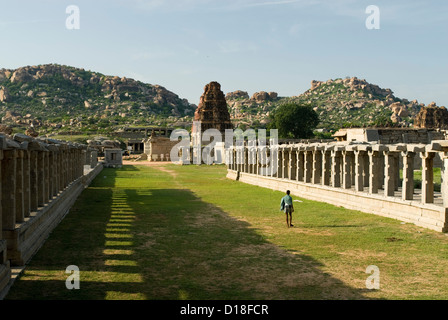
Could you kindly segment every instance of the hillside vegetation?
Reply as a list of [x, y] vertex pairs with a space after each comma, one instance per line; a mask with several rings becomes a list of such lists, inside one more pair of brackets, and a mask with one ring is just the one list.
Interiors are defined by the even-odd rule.
[[94, 72], [67, 66], [48, 64], [50, 65], [28, 66], [14, 70], [0, 69], [0, 114], [3, 123], [16, 127], [30, 127], [38, 128], [40, 133], [47, 133], [57, 131], [83, 132], [90, 131], [109, 131], [121, 126], [158, 125], [173, 125], [180, 126], [190, 124], [196, 106], [161, 86], [148, 84], [125, 77], [109, 76]]

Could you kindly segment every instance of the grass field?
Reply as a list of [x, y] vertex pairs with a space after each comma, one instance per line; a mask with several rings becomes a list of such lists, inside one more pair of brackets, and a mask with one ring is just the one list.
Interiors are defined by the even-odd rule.
[[[105, 169], [82, 194], [68, 215], [54, 231], [14, 285], [6, 299], [251, 299], [448, 299], [448, 239], [447, 235], [390, 219], [307, 200], [296, 204], [292, 227], [287, 229], [284, 214], [279, 211], [280, 200], [284, 193], [245, 184], [225, 178], [226, 170], [224, 166], [180, 166], [159, 164], [150, 166], [125, 166], [121, 169]], [[71, 264], [80, 268], [80, 290], [67, 290], [65, 283], [68, 276], [64, 271]], [[371, 275], [365, 271], [369, 265], [378, 266], [380, 273], [380, 289], [372, 290], [366, 289], [366, 279]]]

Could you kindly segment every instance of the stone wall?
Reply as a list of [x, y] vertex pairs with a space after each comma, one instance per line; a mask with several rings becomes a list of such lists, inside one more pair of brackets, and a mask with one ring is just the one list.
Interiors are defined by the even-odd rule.
[[103, 166], [98, 163], [96, 151], [84, 145], [68, 143], [50, 139], [34, 139], [21, 133], [13, 136], [0, 135], [0, 230], [2, 231], [0, 239], [0, 293], [7, 287], [11, 277], [11, 267], [25, 265], [38, 250], [54, 227], [60, 222], [81, 192], [101, 170]]
[[145, 141], [145, 154], [147, 154], [149, 161], [170, 161], [170, 153], [173, 147], [179, 143], [178, 141], [171, 141], [170, 138], [153, 136]]
[[[349, 208], [390, 217], [442, 232], [448, 232], [447, 210], [448, 206], [448, 141], [442, 140], [423, 145], [419, 144], [397, 144], [393, 145], [353, 143], [303, 144], [280, 145], [274, 148], [268, 147], [234, 147], [226, 150], [227, 154], [228, 177], [245, 182], [282, 191], [289, 190], [297, 196], [325, 202]], [[433, 168], [436, 154], [442, 159], [442, 177], [441, 192], [434, 192]], [[415, 188], [414, 179], [414, 163], [419, 159], [422, 164], [422, 181], [420, 190]], [[399, 175], [402, 170], [402, 179]]]

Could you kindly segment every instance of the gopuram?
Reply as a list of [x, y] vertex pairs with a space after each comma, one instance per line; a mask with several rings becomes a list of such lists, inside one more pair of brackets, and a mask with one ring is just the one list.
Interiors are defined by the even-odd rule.
[[231, 121], [226, 99], [224, 94], [221, 90], [221, 85], [217, 82], [213, 81], [205, 86], [203, 95], [200, 98], [200, 102], [194, 116], [194, 121], [192, 127], [192, 135], [193, 157], [198, 158], [198, 152], [197, 147], [200, 146], [202, 151], [203, 139], [203, 133], [209, 129], [215, 129], [219, 131], [221, 135], [221, 142], [216, 144], [214, 149], [205, 153], [209, 154], [209, 158], [206, 163], [214, 162], [217, 163], [223, 163], [224, 150], [225, 132], [226, 129], [233, 129], [233, 125]]

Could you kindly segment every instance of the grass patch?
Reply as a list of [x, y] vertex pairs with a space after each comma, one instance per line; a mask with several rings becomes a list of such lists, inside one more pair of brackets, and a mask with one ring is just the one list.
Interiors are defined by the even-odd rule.
[[[284, 193], [225, 179], [225, 166], [177, 166], [169, 164], [161, 166], [125, 166], [121, 169], [105, 169], [82, 194], [68, 215], [54, 231], [15, 284], [5, 299], [269, 299], [445, 299], [448, 295], [445, 274], [448, 264], [448, 237], [443, 234], [394, 220], [313, 201], [305, 200], [297, 204], [293, 219], [294, 228], [287, 228], [284, 216], [279, 210], [280, 199]], [[81, 290], [67, 290], [65, 268], [70, 265], [77, 265], [81, 273]], [[367, 290], [365, 283], [368, 276], [365, 269], [370, 265], [377, 265], [380, 271], [380, 290]]]

